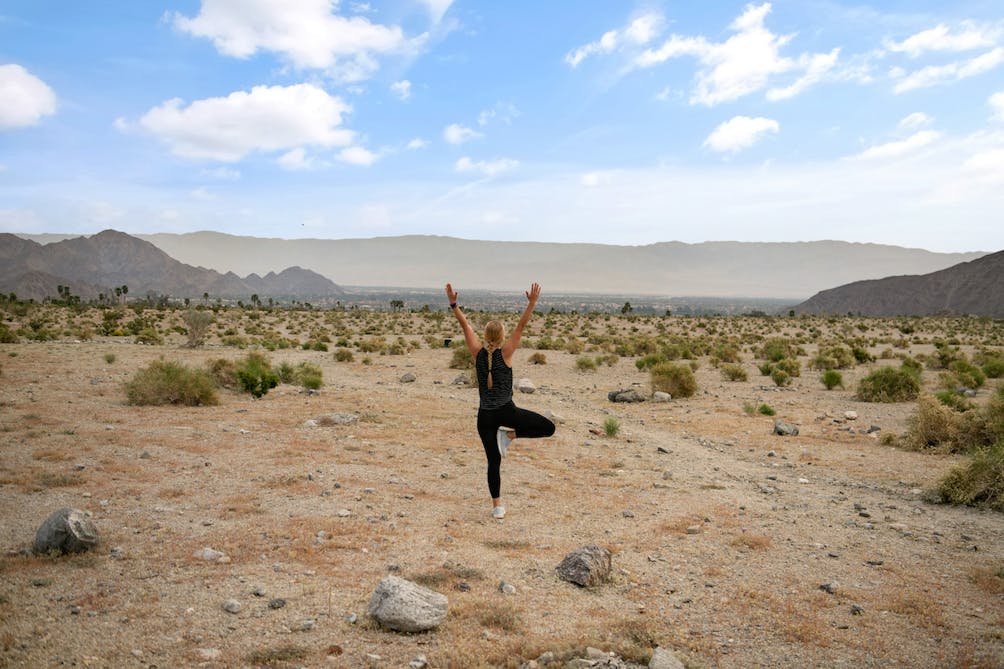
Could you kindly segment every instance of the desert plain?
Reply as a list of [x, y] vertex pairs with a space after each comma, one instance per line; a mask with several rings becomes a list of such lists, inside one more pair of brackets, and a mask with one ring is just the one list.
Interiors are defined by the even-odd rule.
[[[894, 439], [907, 431], [918, 402], [868, 403], [856, 399], [856, 384], [873, 369], [931, 355], [944, 340], [965, 354], [1002, 349], [1004, 326], [990, 319], [733, 318], [537, 314], [515, 358], [514, 377], [532, 381], [534, 393], [516, 393], [516, 404], [556, 417], [554, 438], [515, 441], [501, 467], [506, 518], [491, 519], [483, 449], [474, 430], [478, 390], [455, 382], [466, 373], [451, 366], [460, 329], [447, 313], [220, 309], [202, 346], [188, 347], [180, 309], [126, 309], [121, 323], [140, 318], [148, 336], [102, 331], [103, 309], [36, 306], [4, 315], [9, 331], [47, 332], [0, 348], [0, 667], [409, 667], [519, 667], [549, 652], [558, 668], [594, 647], [645, 667], [655, 647], [670, 649], [686, 667], [1004, 667], [1004, 514], [989, 509], [931, 503], [930, 490], [967, 456], [896, 448]], [[260, 349], [274, 365], [309, 363], [324, 372], [317, 391], [282, 382], [261, 397], [220, 388], [215, 406], [130, 406], [122, 385], [158, 359], [201, 368], [220, 358], [236, 361]], [[437, 629], [417, 635], [386, 631], [367, 616], [367, 600], [387, 573], [412, 580], [449, 597], [449, 615]], [[671, 344], [695, 370], [697, 392], [665, 402], [612, 403], [608, 391], [633, 388], [650, 397], [650, 379], [631, 344], [643, 341], [657, 348]], [[36, 528], [62, 506], [89, 512], [101, 535], [91, 551], [61, 556], [31, 554]], [[587, 590], [558, 579], [554, 567], [572, 550], [593, 543], [613, 552], [611, 580]], [[759, 372], [758, 346], [770, 338], [785, 337], [797, 347], [802, 373], [781, 387]], [[825, 346], [856, 344], [875, 358], [842, 370], [843, 386], [827, 391], [809, 362]], [[712, 353], [726, 342], [733, 348], [747, 379], [727, 381]], [[796, 437], [773, 434], [775, 418], [799, 426]], [[983, 404], [1001, 381], [990, 378], [971, 401]], [[923, 371], [924, 393], [940, 389], [938, 371]], [[470, 314], [479, 326], [489, 315]]]

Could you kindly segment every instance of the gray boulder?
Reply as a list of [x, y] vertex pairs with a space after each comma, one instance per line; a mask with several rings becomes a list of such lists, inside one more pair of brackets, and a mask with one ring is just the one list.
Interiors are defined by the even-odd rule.
[[444, 595], [425, 588], [400, 577], [390, 575], [383, 578], [370, 598], [368, 605], [368, 614], [381, 625], [389, 629], [402, 632], [420, 632], [435, 628], [442, 623], [448, 613], [448, 600]]
[[654, 391], [652, 399], [656, 402], [669, 402], [672, 400], [672, 396], [668, 393], [661, 391]]
[[34, 552], [42, 554], [53, 552], [60, 554], [86, 551], [96, 546], [100, 542], [97, 527], [84, 511], [67, 507], [53, 512], [42, 524], [37, 530], [34, 545]]
[[527, 394], [531, 394], [535, 392], [536, 386], [527, 378], [520, 378], [516, 384], [516, 388], [519, 392]]
[[799, 433], [799, 429], [796, 425], [777, 419], [774, 423], [773, 434], [784, 436], [797, 436]]
[[634, 389], [627, 389], [623, 390], [615, 390], [608, 392], [608, 400], [617, 403], [623, 403], [644, 402], [646, 398], [641, 393]]
[[612, 566], [612, 557], [610, 551], [602, 547], [594, 545], [587, 545], [576, 550], [566, 556], [556, 568], [558, 576], [563, 580], [585, 587], [589, 587], [603, 583], [609, 580]]
[[674, 653], [661, 647], [657, 647], [654, 651], [652, 656], [648, 665], [648, 669], [684, 669], [683, 663], [676, 657]]
[[411, 383], [416, 382], [417, 378], [415, 374], [411, 372], [407, 372], [399, 378], [400, 382], [403, 383]]

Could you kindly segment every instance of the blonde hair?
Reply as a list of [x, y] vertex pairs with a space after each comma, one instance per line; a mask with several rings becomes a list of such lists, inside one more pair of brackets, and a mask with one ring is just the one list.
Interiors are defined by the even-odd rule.
[[505, 327], [500, 321], [492, 320], [487, 323], [485, 330], [485, 341], [487, 350], [488, 364], [487, 387], [492, 389], [493, 385], [492, 368], [493, 351], [501, 347], [505, 337]]

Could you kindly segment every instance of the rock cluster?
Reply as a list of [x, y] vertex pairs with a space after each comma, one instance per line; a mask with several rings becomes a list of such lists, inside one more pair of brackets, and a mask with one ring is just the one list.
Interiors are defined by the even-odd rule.
[[615, 403], [626, 403], [643, 402], [646, 400], [645, 396], [635, 389], [624, 389], [620, 390], [613, 390], [608, 392], [608, 400]]

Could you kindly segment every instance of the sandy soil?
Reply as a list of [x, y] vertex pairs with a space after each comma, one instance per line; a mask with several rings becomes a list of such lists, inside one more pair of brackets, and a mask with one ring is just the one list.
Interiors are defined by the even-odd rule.
[[[723, 382], [718, 371], [702, 361], [697, 396], [667, 403], [611, 404], [606, 391], [649, 384], [628, 358], [592, 373], [576, 371], [572, 354], [547, 350], [547, 365], [528, 365], [529, 349], [516, 353], [515, 374], [537, 384], [536, 394], [516, 395], [517, 404], [564, 418], [553, 439], [516, 441], [502, 467], [506, 519], [491, 520], [483, 450], [474, 431], [477, 391], [456, 386], [448, 350], [431, 348], [338, 364], [330, 353], [287, 349], [270, 354], [273, 361], [315, 361], [324, 371], [325, 386], [316, 395], [282, 384], [261, 399], [222, 391], [218, 407], [128, 407], [120, 384], [158, 357], [194, 364], [245, 352], [219, 347], [143, 346], [101, 339], [0, 345], [0, 576], [0, 666], [21, 667], [399, 667], [424, 654], [432, 667], [515, 666], [548, 650], [563, 653], [590, 645], [644, 661], [653, 643], [672, 648], [689, 667], [1004, 667], [1004, 598], [998, 573], [1004, 566], [1004, 514], [926, 504], [921, 495], [960, 458], [907, 452], [881, 445], [877, 435], [901, 432], [915, 405], [858, 403], [850, 390], [824, 391], [815, 373], [803, 373], [789, 390], [774, 389], [746, 354], [749, 382]], [[390, 572], [427, 583], [450, 598], [450, 615], [438, 631], [414, 636], [382, 631], [366, 617], [366, 604], [380, 577]], [[91, 512], [103, 542], [91, 553], [54, 559], [21, 554], [48, 513], [67, 505]], [[592, 542], [614, 550], [614, 579], [588, 592], [557, 579], [553, 569], [569, 551]], [[802, 430], [798, 437], [772, 436], [773, 418], [743, 413], [744, 402], [767, 403]], [[360, 415], [355, 424], [305, 427], [304, 422], [335, 411]], [[192, 555], [205, 546], [224, 552], [230, 562], [207, 562]], [[622, 424], [617, 437], [593, 434], [610, 415]], [[845, 371], [848, 389], [868, 370]], [[242, 604], [236, 615], [222, 610], [229, 598]], [[859, 413], [856, 422], [836, 423], [849, 409]], [[517, 587], [514, 596], [499, 592], [502, 580]], [[414, 372], [417, 382], [401, 383], [404, 372]]]

